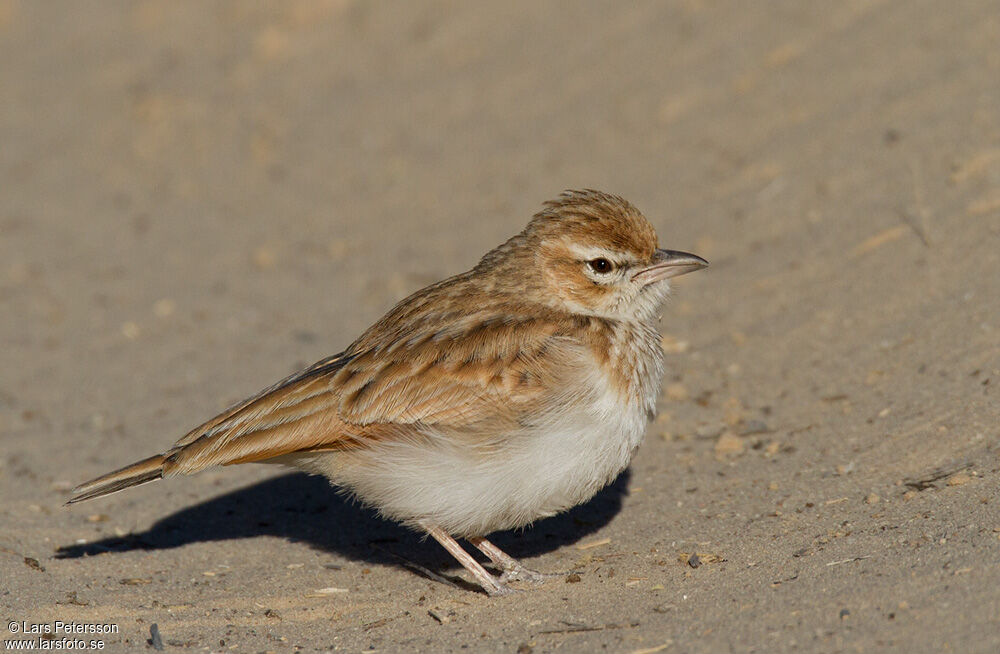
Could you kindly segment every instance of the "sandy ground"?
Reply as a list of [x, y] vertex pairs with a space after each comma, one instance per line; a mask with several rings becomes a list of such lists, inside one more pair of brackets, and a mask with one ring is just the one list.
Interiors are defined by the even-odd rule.
[[[167, 649], [257, 651], [885, 651], [997, 652], [1000, 646], [1000, 16], [996, 2], [856, 1], [824, 4], [711, 2], [608, 4], [286, 2], [39, 3], [3, 0], [0, 11], [0, 617], [51, 626], [56, 620], [114, 624], [119, 633], [101, 636], [107, 650], [145, 649], [154, 622]], [[629, 473], [587, 505], [498, 541], [537, 569], [578, 573], [502, 600], [419, 576], [411, 564], [462, 576], [440, 548], [343, 501], [321, 480], [266, 466], [245, 466], [154, 484], [71, 509], [61, 506], [73, 484], [164, 448], [193, 425], [298, 367], [340, 350], [395, 301], [424, 284], [470, 267], [483, 252], [520, 229], [541, 203], [569, 186], [620, 192], [646, 211], [666, 246], [702, 253], [713, 267], [681, 280], [661, 326], [670, 352], [660, 413]]]

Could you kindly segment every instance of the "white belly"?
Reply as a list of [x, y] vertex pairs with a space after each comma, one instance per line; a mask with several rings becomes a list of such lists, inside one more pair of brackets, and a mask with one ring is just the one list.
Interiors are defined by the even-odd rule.
[[623, 472], [641, 441], [659, 392], [662, 364], [658, 333], [647, 325], [623, 334], [624, 339], [636, 339], [640, 347], [612, 349], [612, 363], [634, 372], [628, 390], [617, 388], [600, 371], [600, 364], [588, 357], [570, 383], [561, 385], [549, 408], [526, 417], [504, 433], [484, 434], [440, 433], [426, 427], [417, 438], [380, 441], [355, 450], [308, 455], [289, 462], [322, 475], [376, 509], [384, 516], [415, 527], [424, 521], [436, 524], [454, 536], [480, 536], [499, 530], [520, 527], [583, 503]]
[[625, 402], [614, 390], [608, 389], [558, 409], [539, 424], [500, 438], [488, 450], [432, 433], [422, 442], [395, 441], [345, 453], [326, 453], [297, 461], [297, 466], [326, 475], [336, 484], [350, 491], [367, 504], [378, 508], [383, 516], [415, 526], [423, 520], [436, 524], [454, 536], [475, 536], [526, 525], [538, 519], [553, 515], [586, 501], [624, 470], [642, 439], [648, 414], [643, 402]]

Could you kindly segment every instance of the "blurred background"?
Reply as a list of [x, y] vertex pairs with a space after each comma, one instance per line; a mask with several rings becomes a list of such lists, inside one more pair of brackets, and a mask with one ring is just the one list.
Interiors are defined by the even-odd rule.
[[[0, 567], [16, 592], [0, 598], [4, 611], [42, 620], [74, 588], [91, 588], [82, 617], [161, 621], [147, 599], [154, 591], [191, 608], [170, 626], [182, 643], [214, 643], [226, 623], [239, 623], [229, 640], [260, 649], [277, 633], [315, 647], [330, 647], [329, 624], [350, 647], [403, 647], [410, 636], [435, 648], [604, 647], [625, 651], [671, 644], [686, 649], [878, 649], [887, 645], [990, 651], [1000, 648], [997, 387], [1000, 363], [1000, 6], [991, 1], [653, 2], [370, 3], [347, 0], [259, 2], [0, 2], [0, 517], [10, 528], [0, 538]], [[713, 262], [709, 270], [680, 280], [663, 322], [669, 370], [661, 407], [619, 515], [590, 538], [608, 537], [621, 573], [571, 547], [551, 548], [533, 567], [583, 566], [585, 583], [537, 592], [498, 616], [486, 601], [384, 564], [365, 577], [351, 556], [277, 539], [197, 542], [179, 550], [57, 560], [56, 548], [140, 531], [192, 502], [276, 474], [269, 468], [226, 470], [135, 491], [76, 512], [59, 507], [71, 485], [163, 448], [201, 420], [297, 368], [343, 348], [396, 301], [432, 281], [470, 268], [484, 252], [520, 230], [545, 199], [581, 186], [619, 193], [645, 211], [666, 247], [694, 251]], [[196, 577], [222, 559], [237, 572], [194, 591], [152, 571], [175, 567]], [[310, 571], [342, 556], [345, 580], [295, 578], [283, 564], [299, 547]], [[422, 593], [454, 613], [450, 626], [411, 606]], [[303, 599], [317, 584], [352, 587], [347, 600]], [[284, 592], [281, 622], [251, 600]], [[155, 585], [121, 587], [118, 570], [130, 566]], [[720, 561], [697, 569], [676, 560], [699, 549]], [[200, 617], [205, 604], [229, 606], [242, 617]], [[563, 624], [632, 624], [570, 633]], [[277, 558], [282, 581], [264, 564]]]

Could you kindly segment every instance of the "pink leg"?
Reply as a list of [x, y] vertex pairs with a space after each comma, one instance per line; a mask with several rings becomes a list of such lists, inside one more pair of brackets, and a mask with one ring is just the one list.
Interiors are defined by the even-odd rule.
[[510, 594], [515, 591], [507, 586], [504, 580], [499, 579], [488, 572], [467, 552], [463, 549], [459, 543], [446, 532], [436, 525], [422, 524], [421, 526], [469, 571], [489, 596], [494, 596]]
[[500, 579], [501, 583], [509, 581], [525, 581], [533, 583], [541, 583], [544, 579], [564, 576], [559, 574], [545, 574], [528, 569], [515, 559], [507, 554], [487, 539], [479, 537], [480, 538], [470, 538], [469, 541], [482, 552], [499, 568], [503, 571]]

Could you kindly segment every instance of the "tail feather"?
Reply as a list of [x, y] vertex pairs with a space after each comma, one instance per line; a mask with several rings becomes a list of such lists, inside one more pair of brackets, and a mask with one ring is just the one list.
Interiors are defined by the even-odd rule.
[[163, 477], [166, 455], [158, 454], [101, 476], [77, 486], [67, 504], [79, 502], [111, 494], [132, 487], [155, 481]]
[[352, 358], [342, 353], [320, 361], [308, 368], [285, 379], [233, 407], [189, 432], [168, 450], [82, 484], [75, 488], [67, 505], [107, 495], [169, 476], [193, 473], [213, 466], [252, 462], [263, 462], [296, 452], [340, 449], [352, 443], [348, 437], [351, 432], [337, 416], [339, 393], [332, 390], [332, 377]]

